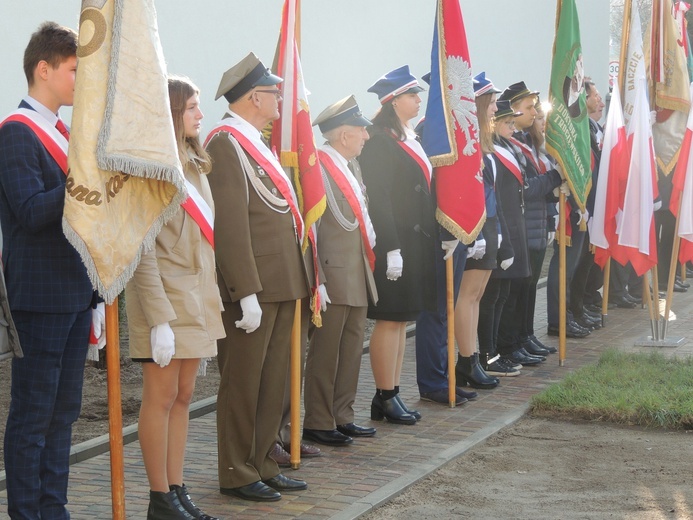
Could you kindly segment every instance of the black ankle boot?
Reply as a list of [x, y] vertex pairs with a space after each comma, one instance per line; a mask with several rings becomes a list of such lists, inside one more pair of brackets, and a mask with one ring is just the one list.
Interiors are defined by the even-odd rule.
[[455, 368], [455, 373], [457, 381], [457, 386], [464, 386], [467, 384], [474, 388], [483, 389], [490, 389], [495, 388], [498, 384], [498, 380], [488, 375], [481, 366], [479, 362], [479, 353], [475, 353], [469, 357], [458, 356], [458, 361]]
[[193, 520], [195, 519], [182, 505], [175, 490], [166, 493], [160, 492], [150, 491], [150, 501], [147, 514], [147, 520]]
[[417, 410], [409, 409], [402, 399], [399, 393], [399, 386], [395, 386], [396, 398], [399, 402], [400, 405], [405, 412], [411, 415], [418, 421], [422, 418], [421, 414]]
[[198, 520], [220, 520], [220, 519], [206, 514], [193, 502], [184, 483], [182, 486], [174, 485], [170, 485], [170, 490], [175, 491], [176, 494], [181, 504], [188, 513]]
[[371, 407], [371, 420], [383, 420], [383, 418], [390, 422], [397, 424], [403, 424], [412, 425], [417, 422], [415, 417], [410, 414], [406, 413], [400, 404], [397, 395], [386, 400], [384, 400], [381, 393], [377, 392], [373, 399]]

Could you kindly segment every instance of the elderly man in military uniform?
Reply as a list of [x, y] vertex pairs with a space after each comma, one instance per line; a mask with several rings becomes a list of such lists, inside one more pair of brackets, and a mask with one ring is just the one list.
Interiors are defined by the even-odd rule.
[[318, 223], [317, 236], [318, 255], [324, 275], [329, 302], [324, 302], [323, 326], [312, 331], [305, 369], [305, 412], [303, 438], [323, 445], [342, 446], [353, 443], [353, 437], [370, 437], [376, 433], [375, 428], [355, 425], [353, 405], [356, 395], [360, 368], [368, 300], [377, 303], [377, 293], [373, 277], [375, 233], [368, 213], [364, 188], [356, 159], [369, 136], [366, 127], [372, 123], [362, 115], [354, 96], [349, 96], [328, 107], [314, 121], [327, 141], [318, 151], [327, 198], [327, 209]]
[[220, 493], [254, 501], [275, 501], [281, 498], [280, 492], [307, 489], [307, 483], [283, 475], [270, 455], [280, 423], [285, 382], [288, 375], [291, 331], [296, 300], [307, 297], [309, 289], [300, 244], [305, 231], [294, 189], [275, 156], [263, 141], [261, 131], [269, 122], [278, 118], [279, 84], [283, 80], [273, 74], [251, 53], [223, 74], [216, 97], [224, 96], [229, 103], [228, 111], [207, 138], [206, 146], [214, 164], [208, 179], [216, 205], [215, 234], [218, 282], [225, 309], [222, 315], [227, 337], [218, 342], [218, 358], [221, 377], [217, 405], [219, 485]]

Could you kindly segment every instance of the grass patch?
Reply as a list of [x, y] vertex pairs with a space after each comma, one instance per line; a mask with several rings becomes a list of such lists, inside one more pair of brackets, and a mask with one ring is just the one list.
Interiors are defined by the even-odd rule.
[[693, 359], [666, 358], [658, 353], [627, 353], [614, 349], [609, 349], [603, 353], [596, 365], [584, 367], [569, 375], [564, 379], [531, 399], [531, 413], [544, 416], [555, 415], [580, 419], [606, 421], [622, 424], [669, 429], [693, 429]]

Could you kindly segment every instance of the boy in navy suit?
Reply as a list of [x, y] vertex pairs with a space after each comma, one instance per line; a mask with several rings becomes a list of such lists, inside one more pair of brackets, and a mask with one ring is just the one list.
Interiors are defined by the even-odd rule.
[[80, 413], [84, 366], [92, 320], [96, 318], [95, 331], [101, 330], [101, 313], [96, 311], [94, 293], [86, 271], [77, 252], [61, 232], [67, 170], [67, 148], [69, 133], [57, 114], [61, 106], [72, 106], [76, 66], [77, 35], [74, 31], [47, 21], [32, 35], [24, 55], [24, 70], [28, 83], [28, 93], [17, 110], [0, 122], [0, 221], [2, 226], [4, 271], [10, 307], [25, 357], [12, 360], [11, 401], [4, 441], [4, 455], [7, 480], [8, 512], [11, 519], [68, 519], [67, 492], [72, 425]]

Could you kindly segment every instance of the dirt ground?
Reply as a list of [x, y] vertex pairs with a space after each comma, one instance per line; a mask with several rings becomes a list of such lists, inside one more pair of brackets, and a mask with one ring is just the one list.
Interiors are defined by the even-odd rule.
[[607, 519], [630, 520], [693, 519], [693, 475], [690, 462], [693, 458], [693, 432], [667, 432], [615, 426], [602, 423], [573, 422], [527, 417], [492, 437], [483, 444], [451, 462], [389, 503], [362, 518], [372, 520], [415, 518], [419, 520], [466, 519], [598, 520]]

